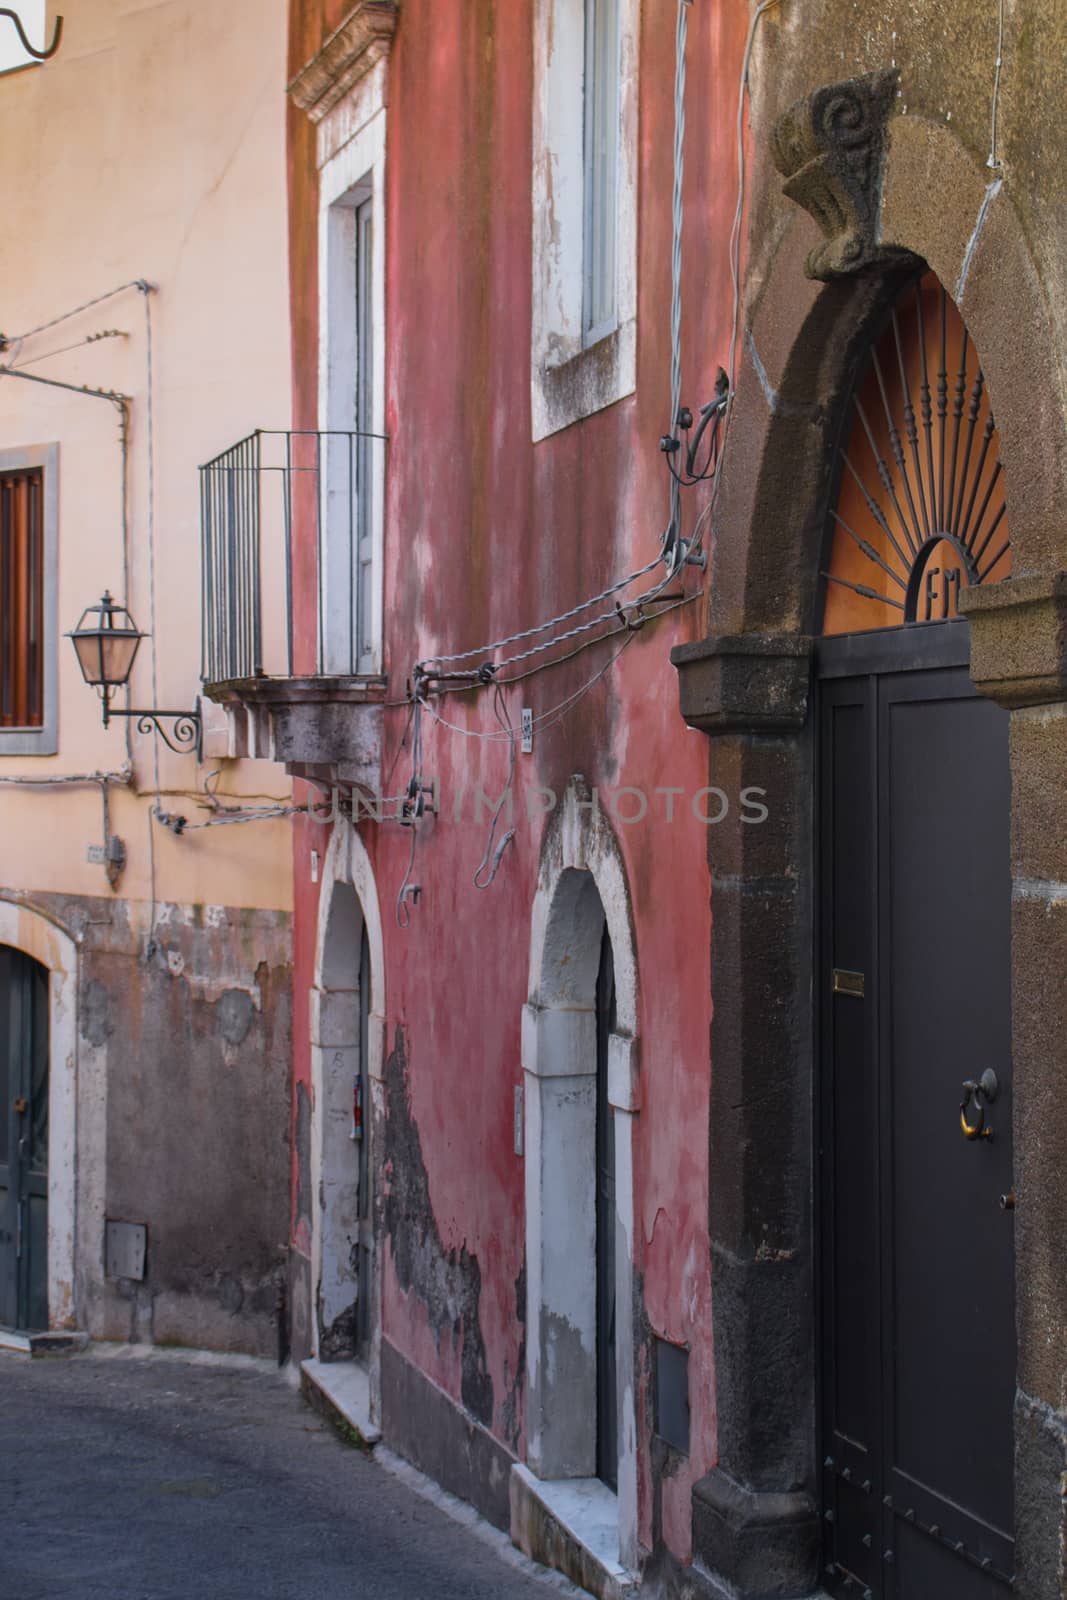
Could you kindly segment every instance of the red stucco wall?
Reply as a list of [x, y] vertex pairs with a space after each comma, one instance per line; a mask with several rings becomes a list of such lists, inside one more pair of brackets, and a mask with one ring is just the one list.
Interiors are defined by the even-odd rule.
[[[638, 387], [635, 395], [534, 446], [530, 418], [532, 0], [404, 0], [390, 63], [388, 118], [386, 648], [390, 700], [399, 700], [416, 659], [473, 647], [563, 610], [654, 555], [667, 517], [668, 483], [657, 441], [668, 425], [674, 7], [645, 4], [640, 51]], [[691, 1450], [687, 1468], [652, 1484], [646, 1371], [639, 1400], [641, 1542], [688, 1556], [691, 1484], [716, 1458], [708, 1233], [709, 899], [705, 830], [687, 800], [708, 782], [708, 744], [681, 722], [670, 646], [703, 632], [701, 600], [643, 630], [602, 680], [518, 760], [517, 783], [563, 789], [576, 772], [605, 792], [626, 784], [649, 794], [648, 818], [616, 829], [627, 869], [637, 943], [642, 1086], [635, 1145], [636, 1262], [649, 1331], [690, 1346]], [[489, 890], [473, 888], [486, 826], [451, 814], [457, 789], [500, 791], [507, 773], [507, 745], [454, 734], [426, 720], [424, 768], [445, 798], [444, 814], [420, 829], [413, 876], [423, 892], [405, 932], [392, 914], [411, 839], [398, 825], [363, 825], [385, 919], [388, 1050], [403, 1029], [409, 1093], [442, 1246], [476, 1256], [481, 1278], [479, 1318], [493, 1390], [492, 1430], [505, 1439], [505, 1407], [522, 1372], [516, 1290], [524, 1259], [523, 1162], [512, 1150], [513, 1089], [521, 1082], [519, 1024], [528, 984], [530, 919], [543, 827], [517, 810], [516, 835]], [[735, 199], [734, 116], [747, 9], [704, 2], [690, 16], [682, 398], [695, 407], [711, 396], [717, 364], [727, 362], [731, 308], [727, 244]], [[313, 129], [292, 111], [289, 144], [295, 371], [294, 426], [315, 427], [317, 386], [316, 199]], [[387, 1266], [383, 1300], [383, 1335], [453, 1396], [460, 1397], [462, 1341], [437, 1337], [418, 1293], [404, 1294]], [[294, 830], [296, 1085], [309, 1083], [307, 991], [312, 981], [318, 892], [310, 881], [309, 850], [325, 851], [324, 830], [300, 819]], [[572, 695], [606, 662], [610, 643], [506, 692], [513, 721], [524, 704], [539, 715]], [[292, 67], [301, 65], [346, 7], [294, 0]], [[397, 793], [411, 773], [405, 710], [387, 711], [383, 774], [387, 793]], [[471, 731], [495, 729], [490, 695], [449, 697], [442, 713]], [[685, 495], [686, 532], [708, 496], [706, 486]], [[685, 789], [671, 824], [658, 785]]]

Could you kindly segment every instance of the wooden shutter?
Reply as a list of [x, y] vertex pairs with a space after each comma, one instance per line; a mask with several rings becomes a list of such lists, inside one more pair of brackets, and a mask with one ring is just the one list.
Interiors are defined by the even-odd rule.
[[43, 537], [42, 530], [43, 472], [39, 469], [0, 475], [0, 728], [35, 727], [43, 724]]

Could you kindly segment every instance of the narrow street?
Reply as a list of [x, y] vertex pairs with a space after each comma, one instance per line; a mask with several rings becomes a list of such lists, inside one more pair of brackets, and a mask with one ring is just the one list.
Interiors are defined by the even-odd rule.
[[282, 1377], [258, 1366], [203, 1364], [174, 1355], [134, 1356], [124, 1351], [53, 1360], [0, 1355], [0, 1593], [2, 1600], [284, 1600], [311, 1595], [318, 1600], [542, 1600], [558, 1592], [578, 1593], [551, 1574], [541, 1575], [424, 1499], [402, 1479], [341, 1440]]

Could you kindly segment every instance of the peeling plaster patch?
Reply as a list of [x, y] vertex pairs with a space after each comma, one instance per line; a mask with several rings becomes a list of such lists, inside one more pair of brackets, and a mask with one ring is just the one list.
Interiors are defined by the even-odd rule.
[[87, 1043], [96, 1048], [103, 1046], [115, 1029], [111, 1014], [111, 997], [107, 987], [94, 979], [85, 985], [81, 998], [80, 1013], [80, 1035]]
[[504, 1437], [514, 1453], [518, 1456], [522, 1422], [523, 1381], [526, 1365], [526, 1323], [527, 1281], [525, 1255], [523, 1265], [515, 1280], [516, 1317], [522, 1332], [514, 1377], [510, 1382], [507, 1362], [504, 1370], [506, 1393], [502, 1415]]
[[590, 1367], [589, 1352], [582, 1329], [575, 1327], [565, 1316], [542, 1307], [541, 1320], [541, 1355], [547, 1380], [557, 1395], [573, 1381], [574, 1387], [573, 1406], [575, 1410], [588, 1402], [586, 1390]]
[[295, 1203], [294, 1234], [305, 1229], [306, 1237], [310, 1239], [312, 1201], [310, 1164], [311, 1160], [311, 1110], [309, 1094], [305, 1084], [301, 1083], [297, 1085], [296, 1098], [295, 1133], [297, 1175]]
[[231, 1045], [240, 1045], [246, 1037], [252, 1024], [255, 1010], [251, 996], [247, 991], [239, 989], [226, 989], [216, 1004], [216, 1013], [219, 1030], [224, 1040]]
[[352, 1304], [327, 1325], [322, 1320], [322, 1296], [320, 1291], [319, 1300], [319, 1357], [323, 1360], [355, 1360], [359, 1347], [358, 1313], [356, 1304]]
[[492, 1425], [494, 1395], [479, 1318], [481, 1279], [479, 1260], [465, 1246], [445, 1252], [431, 1204], [428, 1179], [418, 1127], [413, 1118], [407, 1081], [407, 1065], [403, 1028], [397, 1026], [394, 1050], [386, 1060], [384, 1076], [386, 1096], [385, 1161], [389, 1182], [385, 1203], [385, 1225], [398, 1282], [405, 1293], [414, 1293], [424, 1306], [439, 1349], [443, 1332], [450, 1330], [454, 1344], [461, 1339], [461, 1398], [467, 1409], [486, 1428]]

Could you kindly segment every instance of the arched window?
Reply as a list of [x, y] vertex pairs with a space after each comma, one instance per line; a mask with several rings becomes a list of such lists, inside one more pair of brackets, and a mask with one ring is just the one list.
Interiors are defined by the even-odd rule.
[[885, 326], [873, 342], [855, 388], [841, 445], [838, 486], [830, 514], [830, 554], [825, 576], [824, 634], [836, 634], [956, 617], [960, 589], [1010, 576], [1011, 553], [996, 427], [978, 354], [957, 308], [931, 271], [906, 285], [893, 304]]

